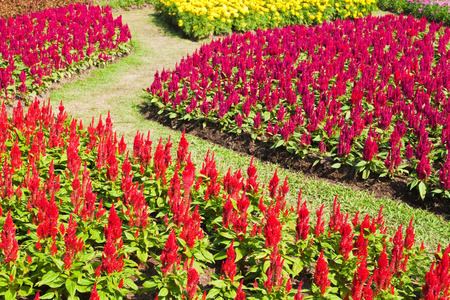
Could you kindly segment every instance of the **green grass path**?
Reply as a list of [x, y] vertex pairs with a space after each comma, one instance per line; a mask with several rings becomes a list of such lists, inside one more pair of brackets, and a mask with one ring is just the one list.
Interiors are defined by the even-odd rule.
[[[106, 116], [109, 110], [118, 136], [124, 135], [128, 144], [132, 146], [132, 141], [137, 131], [146, 132], [150, 130], [152, 139], [156, 144], [160, 136], [165, 140], [172, 134], [172, 140], [176, 146], [181, 134], [152, 121], [147, 120], [140, 113], [140, 107], [144, 101], [143, 97], [145, 93], [143, 89], [150, 86], [155, 72], [164, 68], [174, 68], [176, 63], [184, 56], [209, 41], [194, 42], [183, 39], [177, 34], [169, 30], [154, 14], [153, 9], [121, 12], [123, 20], [130, 28], [135, 52], [119, 62], [90, 73], [79, 80], [65, 85], [60, 89], [51, 92], [51, 101], [55, 108], [62, 100], [68, 112], [75, 118], [82, 119], [85, 126], [89, 124], [92, 117], [98, 118], [99, 114]], [[354, 191], [346, 187], [308, 178], [302, 174], [279, 169], [278, 174], [282, 180], [287, 175], [290, 188], [289, 199], [294, 203], [298, 192], [302, 187], [304, 199], [308, 199], [308, 206], [313, 211], [323, 203], [327, 214], [331, 211], [334, 197], [337, 193], [344, 211], [353, 213], [359, 210], [363, 216], [367, 213], [375, 216], [384, 204], [384, 212], [392, 233], [400, 223], [407, 225], [411, 217], [415, 218], [416, 239], [425, 242], [433, 251], [439, 242], [444, 245], [450, 244], [450, 224], [441, 218], [425, 211], [411, 208], [403, 203], [389, 199], [377, 199], [363, 191]], [[208, 148], [214, 151], [219, 170], [225, 173], [229, 166], [234, 170], [241, 168], [245, 171], [250, 161], [250, 157], [204, 141], [194, 136], [188, 136], [193, 157], [199, 169]], [[254, 159], [258, 170], [258, 179], [267, 185], [277, 166]], [[315, 214], [311, 214], [311, 218], [315, 220]]]

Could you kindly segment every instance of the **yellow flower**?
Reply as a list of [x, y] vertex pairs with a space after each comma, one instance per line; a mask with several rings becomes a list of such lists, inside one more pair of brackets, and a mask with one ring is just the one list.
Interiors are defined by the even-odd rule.
[[178, 24], [180, 28], [181, 27], [183, 26], [183, 20], [179, 20]]
[[242, 22], [241, 25], [242, 27], [246, 27], [246, 23]]

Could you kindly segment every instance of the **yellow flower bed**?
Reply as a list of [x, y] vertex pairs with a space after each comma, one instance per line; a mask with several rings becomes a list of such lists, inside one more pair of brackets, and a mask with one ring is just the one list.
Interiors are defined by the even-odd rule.
[[205, 37], [211, 34], [228, 33], [234, 31], [244, 31], [269, 28], [299, 24], [311, 25], [337, 19], [356, 18], [367, 15], [376, 9], [376, 0], [156, 0], [156, 8], [166, 20], [182, 29], [188, 37], [199, 38]]

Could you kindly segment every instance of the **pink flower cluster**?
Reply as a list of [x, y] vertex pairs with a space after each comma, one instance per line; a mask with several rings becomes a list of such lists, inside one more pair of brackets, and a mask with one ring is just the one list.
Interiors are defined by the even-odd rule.
[[[450, 87], [449, 49], [450, 29], [410, 17], [389, 15], [380, 18], [368, 17], [353, 21], [341, 20], [313, 27], [295, 26], [244, 34], [234, 34], [211, 42], [181, 61], [173, 71], [156, 72], [153, 84], [147, 90], [160, 107], [175, 112], [181, 117], [190, 114], [197, 119], [222, 120], [226, 130], [243, 130], [251, 133], [257, 138], [282, 143], [296, 153], [304, 149], [340, 157], [357, 163], [362, 159], [368, 162], [378, 161], [376, 172], [396, 174], [405, 162], [411, 170], [411, 176], [422, 181], [435, 182], [440, 187], [448, 190], [450, 186], [449, 166], [447, 153], [450, 146], [450, 106], [446, 92]], [[362, 158], [355, 153], [364, 153]]]
[[112, 58], [103, 52], [110, 50], [117, 50], [119, 45], [128, 42], [131, 37], [128, 26], [123, 24], [120, 16], [114, 20], [110, 6], [105, 7], [77, 4], [42, 11], [6, 19], [0, 18], [0, 54], [3, 63], [0, 69], [0, 96], [12, 97], [16, 94], [22, 94], [23, 98], [30, 92], [39, 88], [54, 79], [55, 72], [74, 66], [85, 60], [108, 60]]

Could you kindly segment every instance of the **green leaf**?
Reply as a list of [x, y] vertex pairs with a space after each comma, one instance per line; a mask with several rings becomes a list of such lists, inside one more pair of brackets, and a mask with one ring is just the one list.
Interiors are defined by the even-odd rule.
[[224, 288], [225, 286], [226, 288], [226, 283], [224, 281], [219, 279], [220, 280], [211, 281], [210, 284], [220, 289]]
[[367, 165], [367, 161], [361, 160], [363, 161], [358, 162], [356, 165], [356, 167], [361, 167]]
[[159, 293], [158, 296], [164, 296], [168, 295], [168, 291], [169, 292], [167, 288], [162, 288]]
[[283, 145], [284, 143], [284, 141], [285, 140], [282, 139], [278, 140], [278, 141], [275, 145], [274, 147], [277, 148]]
[[49, 271], [43, 276], [41, 281], [37, 284], [38, 286], [47, 285], [55, 281], [60, 275], [60, 273], [52, 272], [54, 271]]
[[213, 298], [219, 294], [220, 292], [221, 294], [221, 290], [217, 289], [218, 288], [214, 288], [210, 290], [207, 295], [207, 299], [209, 299]]
[[369, 177], [370, 173], [370, 170], [369, 169], [365, 169], [362, 174], [362, 178], [365, 180]]
[[420, 196], [422, 200], [425, 199], [427, 188], [426, 184], [422, 181], [420, 181], [419, 185], [418, 183], [418, 187], [420, 195]]
[[341, 167], [341, 163], [336, 163], [331, 166], [332, 168], [336, 168], [337, 169]]
[[48, 292], [42, 296], [40, 296], [40, 299], [52, 299], [54, 298], [54, 294], [56, 294], [52, 291], [50, 291]]
[[70, 278], [67, 278], [66, 283], [65, 281], [65, 286], [67, 290], [71, 296], [74, 296], [76, 292], [76, 289], [77, 285], [75, 281]]
[[8, 300], [15, 300], [16, 298], [16, 291], [15, 291], [11, 289], [10, 289], [4, 294], [5, 298], [3, 299]]
[[138, 250], [136, 254], [138, 258], [141, 262], [147, 262], [148, 256], [148, 254], [144, 252], [143, 252], [140, 250]]
[[157, 287], [159, 285], [156, 282], [152, 281], [148, 280], [150, 281], [146, 281], [143, 283], [143, 287], [150, 289], [153, 289]]
[[124, 285], [130, 287], [132, 290], [137, 291], [139, 289], [137, 285], [135, 284], [133, 280], [129, 278], [125, 278], [124, 281]]

